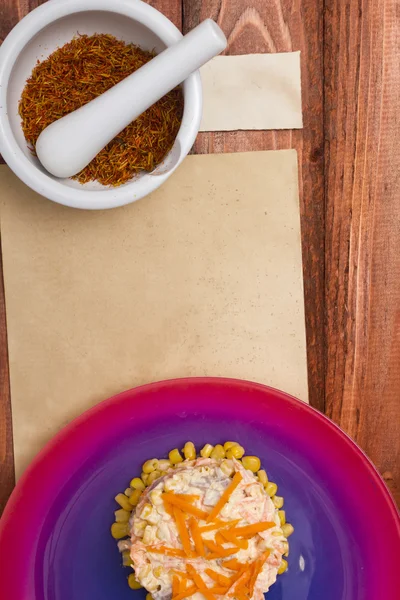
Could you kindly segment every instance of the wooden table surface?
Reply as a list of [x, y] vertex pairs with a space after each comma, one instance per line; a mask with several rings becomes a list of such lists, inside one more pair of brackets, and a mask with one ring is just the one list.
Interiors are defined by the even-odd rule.
[[[394, 0], [260, 0], [151, 0], [151, 4], [163, 12], [183, 31], [188, 31], [206, 17], [211, 17], [222, 27], [229, 41], [228, 54], [301, 50], [304, 129], [299, 131], [282, 131], [201, 133], [195, 145], [195, 152], [202, 153], [294, 148], [298, 151], [310, 400], [311, 404], [334, 420], [360, 445], [375, 464], [400, 504], [400, 261], [400, 199], [399, 129], [400, 65], [398, 54], [399, 10]], [[0, 286], [0, 513], [14, 485], [13, 455], [4, 294]], [[0, 41], [25, 14], [40, 4], [41, 0], [0, 0]]]

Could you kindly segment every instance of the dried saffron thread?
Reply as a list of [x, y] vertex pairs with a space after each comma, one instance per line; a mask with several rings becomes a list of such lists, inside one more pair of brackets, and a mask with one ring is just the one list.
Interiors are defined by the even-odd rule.
[[[24, 88], [19, 105], [19, 112], [25, 137], [33, 152], [40, 133], [51, 123], [89, 102], [132, 73], [154, 57], [154, 53], [143, 50], [132, 44], [127, 44], [108, 34], [96, 34], [91, 36], [80, 35], [54, 52], [42, 62], [38, 62]], [[104, 185], [118, 186], [128, 181], [141, 171], [153, 171], [161, 162], [172, 147], [181, 123], [183, 111], [183, 96], [180, 88], [175, 88], [146, 111], [117, 136], [74, 178], [83, 184], [95, 179]]]

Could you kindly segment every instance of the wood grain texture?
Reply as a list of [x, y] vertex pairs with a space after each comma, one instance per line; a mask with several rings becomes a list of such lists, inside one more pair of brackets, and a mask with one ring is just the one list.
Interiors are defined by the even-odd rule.
[[0, 45], [11, 29], [25, 16], [32, 10], [41, 4], [42, 4], [47, 0], [0, 0]]
[[189, 30], [207, 17], [213, 18], [223, 30], [229, 42], [226, 54], [239, 54], [265, 52], [281, 52], [301, 50], [302, 76], [302, 95], [304, 126], [303, 130], [293, 131], [246, 131], [201, 133], [194, 147], [196, 153], [228, 152], [293, 148], [298, 151], [299, 169], [299, 183], [303, 248], [303, 264], [310, 403], [320, 410], [324, 410], [324, 229], [323, 95], [323, 26], [321, 5], [318, 0], [251, 0], [205, 0], [201, 1], [183, 0], [183, 15], [184, 31]]
[[181, 30], [183, 25], [182, 20], [182, 4], [181, 0], [144, 0], [144, 1], [163, 13], [165, 15]]
[[[0, 45], [8, 33], [26, 14], [38, 6], [45, 3], [47, 0], [0, 0]], [[180, 29], [182, 29], [182, 5], [181, 0], [144, 0], [144, 1], [162, 12]]]
[[326, 199], [326, 296], [327, 340], [326, 413], [358, 442], [379, 469], [400, 505], [400, 202], [400, 165], [398, 139], [400, 132], [399, 103], [400, 93], [399, 32], [399, 14], [396, 0], [376, 1], [333, 0], [325, 16], [325, 45]]

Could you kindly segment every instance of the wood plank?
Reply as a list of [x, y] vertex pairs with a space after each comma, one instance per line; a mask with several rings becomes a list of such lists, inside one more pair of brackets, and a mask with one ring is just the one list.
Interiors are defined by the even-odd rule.
[[400, 505], [400, 306], [400, 178], [400, 164], [398, 147], [400, 66], [398, 58], [398, 17], [396, 0], [388, 0], [384, 3], [360, 0], [332, 0], [325, 16], [325, 62], [326, 178], [326, 271], [327, 361], [326, 392], [327, 414], [359, 443], [383, 475]]
[[[38, 6], [46, 2], [46, 0], [1, 0], [0, 5], [0, 44], [15, 25], [29, 12]], [[182, 28], [182, 7], [181, 0], [143, 0], [162, 12], [180, 29]]]
[[40, 4], [44, 3], [47, 0], [1, 0], [0, 5], [0, 44], [2, 43], [8, 33], [29, 11], [35, 8]]
[[303, 244], [303, 263], [310, 403], [320, 410], [324, 410], [324, 243], [324, 196], [322, 58], [323, 53], [322, 16], [319, 0], [254, 0], [250, 3], [246, 0], [203, 0], [198, 2], [183, 0], [184, 32], [189, 30], [207, 17], [213, 18], [222, 28], [228, 39], [227, 54], [239, 54], [257, 52], [279, 52], [301, 50], [304, 129], [299, 131], [248, 131], [201, 133], [193, 149], [198, 153], [224, 152], [294, 148], [298, 151], [302, 234]]
[[148, 4], [149, 4], [161, 12], [165, 15], [182, 31], [182, 4], [181, 0], [143, 0]]

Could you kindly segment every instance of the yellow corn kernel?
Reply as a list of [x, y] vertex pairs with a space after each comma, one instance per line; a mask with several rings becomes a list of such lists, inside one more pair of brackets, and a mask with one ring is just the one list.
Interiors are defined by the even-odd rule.
[[114, 539], [121, 539], [128, 536], [129, 532], [129, 527], [127, 523], [118, 523], [116, 522], [112, 524], [111, 529], [111, 534]]
[[174, 465], [179, 463], [183, 461], [183, 459], [178, 449], [176, 448], [169, 452], [169, 458], [170, 462]]
[[146, 503], [143, 508], [141, 512], [140, 517], [141, 519], [146, 520], [150, 515], [152, 511], [152, 506], [148, 503]]
[[148, 480], [149, 474], [147, 474], [143, 472], [141, 474], [141, 478], [146, 487], [147, 487], [148, 483], [147, 484]]
[[118, 523], [126, 523], [130, 520], [131, 512], [123, 509], [118, 509], [120, 510], [115, 511], [115, 521]]
[[129, 487], [130, 488], [126, 488], [124, 492], [124, 493], [128, 498], [131, 495], [132, 491], [133, 490]]
[[282, 527], [282, 530], [285, 537], [288, 538], [294, 531], [294, 527], [289, 523], [285, 523]]
[[259, 458], [255, 456], [244, 456], [242, 459], [242, 463], [244, 468], [253, 472], [254, 473], [258, 472], [260, 470], [261, 462]]
[[133, 530], [135, 535], [139, 537], [142, 537], [147, 523], [143, 520], [139, 519], [135, 519], [133, 523]]
[[132, 508], [129, 499], [125, 494], [121, 493], [119, 493], [115, 498], [115, 500], [124, 510], [131, 511]]
[[153, 600], [153, 597], [151, 593], [147, 593], [146, 596], [146, 600]]
[[259, 470], [257, 473], [258, 478], [260, 482], [263, 486], [267, 485], [268, 481], [268, 479], [267, 474], [265, 470]]
[[149, 525], [145, 527], [145, 528], [143, 536], [143, 543], [146, 544], [150, 544], [153, 538], [153, 527]]
[[159, 514], [155, 508], [154, 507], [151, 513], [147, 518], [147, 520], [148, 524], [152, 525], [156, 525], [159, 524], [160, 519], [160, 515]]
[[134, 491], [133, 489], [131, 496], [129, 497], [129, 501], [131, 505], [131, 509], [138, 504], [141, 496], [143, 492], [139, 489], [135, 489]]
[[157, 566], [159, 567], [155, 567], [153, 572], [155, 577], [159, 578], [160, 577], [161, 577], [163, 571], [163, 567], [161, 566]]
[[281, 526], [283, 526], [286, 522], [286, 517], [285, 510], [278, 510], [278, 514]]
[[158, 470], [160, 470], [162, 472], [167, 471], [171, 466], [171, 462], [167, 459], [160, 459], [158, 463]]
[[283, 535], [283, 533], [281, 529], [277, 529], [279, 530], [272, 531], [271, 535], [275, 537], [282, 537]]
[[138, 582], [134, 573], [131, 573], [128, 578], [128, 584], [130, 588], [134, 590], [141, 589], [142, 587], [140, 583]]
[[152, 459], [148, 460], [143, 464], [142, 469], [142, 471], [147, 474], [149, 474], [158, 469], [158, 459]]
[[133, 564], [130, 556], [130, 552], [128, 550], [123, 552], [122, 553], [122, 560], [123, 566], [129, 566]]
[[231, 458], [240, 459], [242, 458], [245, 452], [244, 448], [238, 444], [236, 444], [227, 450], [226, 453], [227, 458]]
[[229, 441], [228, 441], [224, 443], [224, 450], [226, 451], [232, 447], [238, 444], [237, 442]]
[[284, 498], [280, 496], [276, 496], [276, 495], [272, 497], [272, 501], [275, 507], [279, 509], [282, 508], [282, 507], [284, 503]]
[[225, 460], [221, 463], [220, 467], [224, 474], [230, 477], [232, 474], [234, 470], [232, 461], [230, 460]]
[[278, 574], [280, 575], [284, 573], [287, 569], [288, 568], [288, 564], [286, 560], [284, 559], [283, 558], [280, 566], [278, 570]]
[[164, 483], [164, 488], [165, 492], [175, 492], [177, 488], [177, 482], [172, 478], [168, 478]]
[[188, 443], [187, 441], [183, 449], [183, 451], [186, 460], [192, 460], [196, 459], [196, 451], [195, 447], [193, 443], [189, 441]]
[[158, 489], [154, 489], [156, 490], [151, 491], [149, 496], [151, 501], [155, 506], [159, 506], [163, 505], [163, 501], [161, 497], [162, 491]]
[[152, 472], [151, 472], [148, 477], [147, 484], [149, 486], [157, 479], [161, 476], [161, 472], [157, 470], [156, 470]]
[[201, 451], [200, 450], [200, 455], [204, 458], [209, 458], [214, 448], [211, 444], [205, 444]]
[[275, 483], [271, 482], [270, 482], [265, 486], [265, 490], [268, 495], [272, 498], [276, 493], [278, 489], [277, 485]]
[[145, 489], [145, 485], [142, 479], [138, 477], [136, 477], [132, 479], [130, 483], [130, 487], [134, 490], [143, 490]]
[[225, 451], [223, 446], [219, 444], [217, 444], [213, 449], [210, 455], [211, 458], [219, 460], [218, 459], [226, 458], [225, 457]]
[[282, 544], [284, 548], [283, 556], [287, 557], [289, 556], [289, 543], [287, 541], [283, 541]]

